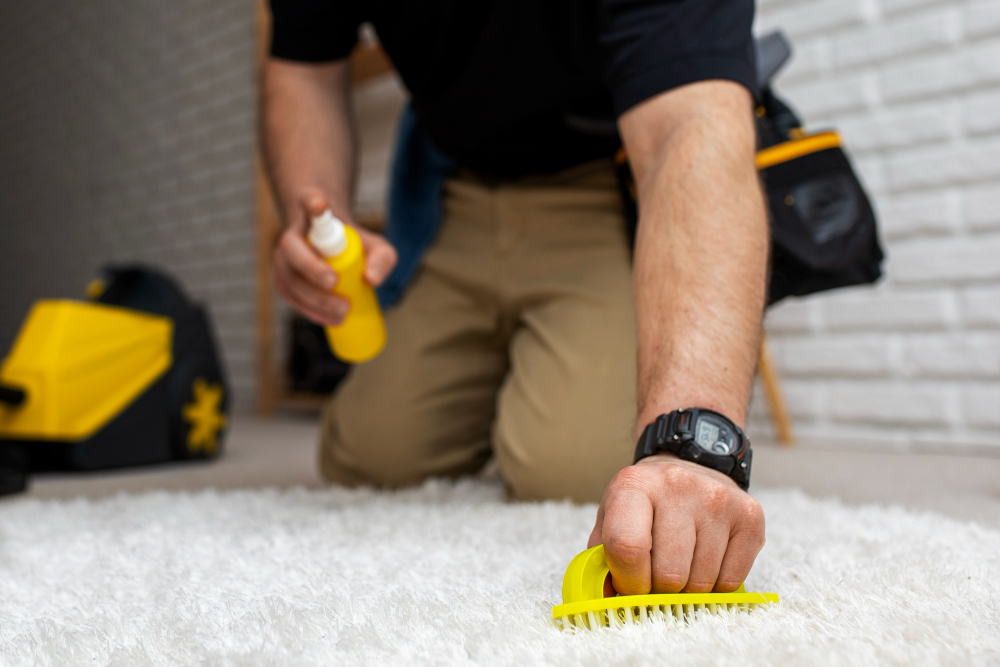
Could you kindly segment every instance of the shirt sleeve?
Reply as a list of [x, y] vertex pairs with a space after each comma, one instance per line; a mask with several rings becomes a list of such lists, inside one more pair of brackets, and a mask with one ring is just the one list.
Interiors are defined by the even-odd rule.
[[272, 19], [272, 28], [270, 53], [273, 57], [302, 62], [328, 62], [346, 58], [357, 42], [358, 28], [363, 21], [357, 8], [358, 2], [350, 0], [270, 0]]
[[754, 0], [599, 0], [598, 29], [604, 60], [604, 79], [613, 97], [616, 114], [620, 115], [635, 105], [660, 93], [690, 83], [712, 79], [732, 80], [747, 87], [754, 96], [758, 96], [752, 30]]

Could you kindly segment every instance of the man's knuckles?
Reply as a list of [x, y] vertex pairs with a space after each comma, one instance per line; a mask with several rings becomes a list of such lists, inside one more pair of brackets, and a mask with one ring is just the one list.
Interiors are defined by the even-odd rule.
[[651, 535], [648, 540], [626, 535], [611, 535], [606, 538], [604, 545], [607, 557], [617, 565], [630, 570], [642, 566], [648, 567], [648, 561], [652, 544]]
[[747, 494], [734, 509], [732, 522], [734, 531], [742, 534], [746, 537], [751, 537], [756, 541], [759, 548], [763, 547], [765, 539], [765, 519], [763, 510], [759, 502]]
[[286, 257], [284, 245], [284, 234], [279, 239], [272, 252], [272, 260], [275, 274], [277, 275], [286, 269]]
[[759, 502], [752, 497], [747, 496], [740, 509], [740, 522], [749, 527], [760, 527], [762, 533], [765, 519], [763, 509]]
[[678, 593], [683, 589], [687, 583], [687, 574], [673, 573], [660, 573], [654, 572], [653, 579], [652, 593]]
[[716, 584], [715, 580], [710, 582], [702, 580], [701, 581], [689, 580], [682, 588], [683, 591], [687, 593], [708, 593], [712, 591]]
[[713, 591], [721, 593], [726, 593], [735, 592], [743, 582], [741, 581], [728, 581], [719, 580], [715, 585]]
[[732, 490], [712, 480], [704, 486], [699, 495], [699, 504], [710, 516], [719, 516], [730, 513], [731, 508], [734, 503]]
[[697, 492], [708, 480], [701, 470], [693, 468], [693, 464], [687, 464], [677, 461], [671, 461], [662, 465], [659, 471], [661, 488], [667, 489], [676, 494], [687, 496]]
[[637, 466], [633, 465], [622, 469], [613, 477], [607, 488], [607, 493], [612, 496], [617, 494], [626, 493], [634, 493], [636, 492], [645, 494], [651, 485], [651, 481], [649, 473]]
[[305, 187], [300, 196], [300, 200], [307, 211], [311, 215], [320, 215], [327, 207], [327, 200], [321, 189], [313, 186]]
[[276, 253], [280, 253], [284, 256], [288, 255], [291, 249], [291, 246], [294, 242], [294, 232], [290, 229], [282, 233], [276, 247]]
[[398, 253], [394, 246], [384, 241], [380, 255], [380, 263], [384, 272], [387, 273], [391, 271], [398, 262]]

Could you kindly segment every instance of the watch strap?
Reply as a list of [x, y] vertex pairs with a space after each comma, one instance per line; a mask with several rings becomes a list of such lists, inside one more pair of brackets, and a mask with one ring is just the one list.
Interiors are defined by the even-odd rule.
[[[694, 426], [700, 409], [685, 409], [663, 414], [646, 426], [637, 442], [634, 463], [662, 451], [673, 453], [683, 460], [694, 462], [716, 470], [730, 477], [744, 490], [748, 490], [752, 459], [752, 452], [749, 439], [731, 420], [725, 419], [732, 425], [742, 442], [742, 446], [738, 454], [725, 456], [714, 455], [704, 450], [694, 442]], [[706, 411], [721, 417], [726, 417], [714, 411]]]

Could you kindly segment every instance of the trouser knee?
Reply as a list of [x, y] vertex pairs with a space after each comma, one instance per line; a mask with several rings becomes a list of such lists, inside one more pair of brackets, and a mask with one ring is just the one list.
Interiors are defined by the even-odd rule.
[[352, 486], [365, 485], [394, 488], [418, 484], [431, 477], [456, 477], [474, 472], [483, 466], [489, 454], [488, 441], [468, 443], [465, 447], [457, 448], [446, 437], [437, 437], [432, 429], [422, 428], [416, 424], [419, 420], [355, 410], [347, 411], [340, 408], [334, 400], [324, 412], [319, 457], [320, 471], [325, 479], [334, 483]]

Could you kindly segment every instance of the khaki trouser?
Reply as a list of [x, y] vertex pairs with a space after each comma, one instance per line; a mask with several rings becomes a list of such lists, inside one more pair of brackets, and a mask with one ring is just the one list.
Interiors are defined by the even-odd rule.
[[613, 475], [631, 462], [635, 413], [636, 349], [630, 259], [612, 164], [601, 160], [554, 175], [493, 186], [466, 175], [448, 181], [443, 198], [444, 217], [440, 233], [401, 302], [386, 314], [389, 342], [379, 358], [356, 367], [325, 410], [320, 456], [321, 473], [330, 481], [343, 484], [409, 485], [431, 476], [456, 476], [478, 471], [493, 453], [512, 496], [522, 499], [570, 498], [579, 501], [597, 501]]

